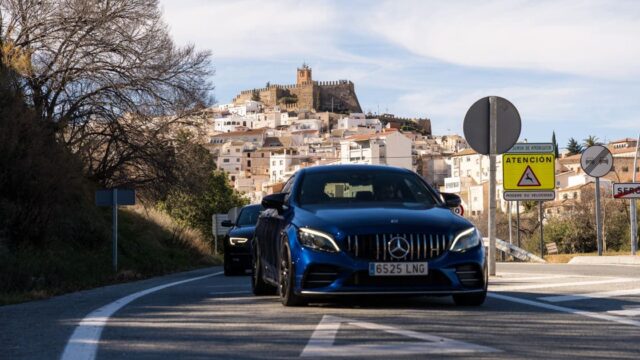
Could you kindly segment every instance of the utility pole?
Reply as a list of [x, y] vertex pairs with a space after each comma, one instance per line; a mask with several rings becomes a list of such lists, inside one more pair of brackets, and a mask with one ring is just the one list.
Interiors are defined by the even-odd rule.
[[[637, 211], [637, 204], [636, 199], [630, 199], [630, 219], [631, 227], [630, 231], [631, 239], [631, 254], [636, 255], [638, 243], [638, 234]], [[636, 181], [637, 170], [638, 164], [638, 154], [640, 150], [640, 134], [639, 134], [634, 157], [632, 178], [632, 182]]]

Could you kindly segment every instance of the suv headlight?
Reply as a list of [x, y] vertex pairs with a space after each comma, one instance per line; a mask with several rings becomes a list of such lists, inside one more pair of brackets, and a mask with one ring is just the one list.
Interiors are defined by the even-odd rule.
[[231, 237], [230, 236], [229, 241], [232, 246], [243, 244], [247, 242], [248, 240], [247, 238], [235, 237]]
[[318, 231], [312, 229], [304, 228], [300, 228], [298, 232], [298, 239], [301, 244], [306, 247], [316, 250], [331, 252], [335, 252], [339, 251], [339, 248], [331, 235]]
[[476, 228], [470, 228], [460, 233], [455, 237], [453, 242], [450, 248], [451, 251], [460, 252], [470, 249], [479, 245], [481, 241], [481, 237], [479, 233]]

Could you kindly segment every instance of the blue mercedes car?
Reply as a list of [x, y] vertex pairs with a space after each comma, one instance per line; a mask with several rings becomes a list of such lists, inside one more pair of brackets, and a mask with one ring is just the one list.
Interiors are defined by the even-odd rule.
[[488, 276], [485, 251], [479, 231], [467, 220], [453, 213], [450, 209], [461, 205], [458, 195], [437, 192], [415, 173], [404, 169], [386, 166], [354, 165], [311, 166], [300, 170], [287, 181], [280, 193], [265, 196], [262, 203], [265, 209], [258, 220], [252, 245], [253, 261], [252, 288], [255, 295], [278, 294], [284, 306], [305, 305], [311, 300], [348, 295], [452, 295], [457, 305], [481, 305], [486, 298]]

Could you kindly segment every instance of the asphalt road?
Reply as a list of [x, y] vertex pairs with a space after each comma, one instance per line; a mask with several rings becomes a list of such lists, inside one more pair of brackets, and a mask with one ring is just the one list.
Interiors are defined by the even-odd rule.
[[0, 359], [18, 359], [221, 358], [270, 359], [303, 357], [308, 358], [472, 358], [476, 359], [515, 358], [640, 358], [640, 267], [531, 264], [499, 264], [497, 277], [491, 279], [490, 296], [484, 306], [475, 308], [456, 307], [450, 298], [350, 299], [335, 303], [312, 304], [302, 308], [283, 308], [276, 297], [255, 297], [250, 294], [249, 277], [223, 277], [220, 268], [211, 268], [71, 294], [43, 301], [0, 307]]

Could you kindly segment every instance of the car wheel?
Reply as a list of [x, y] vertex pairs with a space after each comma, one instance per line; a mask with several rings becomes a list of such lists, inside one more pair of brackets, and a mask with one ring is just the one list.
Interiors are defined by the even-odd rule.
[[280, 261], [280, 283], [279, 290], [281, 301], [284, 306], [302, 306], [307, 304], [307, 301], [303, 298], [295, 293], [295, 275], [294, 268], [292, 263], [288, 244], [285, 242], [282, 247], [282, 253]]
[[257, 244], [253, 249], [252, 272], [252, 282], [251, 280], [253, 294], [257, 296], [268, 295], [274, 295], [276, 291], [276, 288], [266, 283], [263, 278], [261, 265], [258, 251], [257, 250]]

